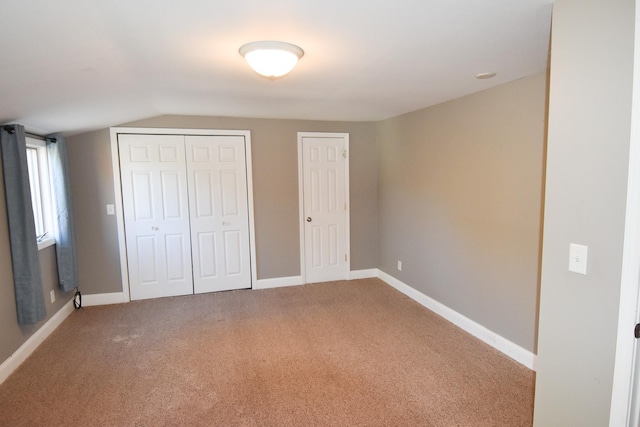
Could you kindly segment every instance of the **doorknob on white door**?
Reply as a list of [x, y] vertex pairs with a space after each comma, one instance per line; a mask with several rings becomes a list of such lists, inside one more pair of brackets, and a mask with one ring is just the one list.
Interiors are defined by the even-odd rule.
[[225, 226], [229, 225], [229, 223], [225, 221], [224, 222], [223, 220], [222, 225]]
[[154, 226], [150, 228], [154, 231], [160, 230], [159, 229], [159, 228]]
[[312, 222], [312, 218], [311, 217], [307, 217], [306, 220], [308, 222]]

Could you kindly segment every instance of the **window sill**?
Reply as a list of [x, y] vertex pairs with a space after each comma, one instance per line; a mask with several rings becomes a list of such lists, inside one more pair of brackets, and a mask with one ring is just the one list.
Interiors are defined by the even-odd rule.
[[55, 245], [55, 239], [53, 238], [46, 238], [36, 244], [38, 244], [38, 249], [39, 251], [51, 246]]

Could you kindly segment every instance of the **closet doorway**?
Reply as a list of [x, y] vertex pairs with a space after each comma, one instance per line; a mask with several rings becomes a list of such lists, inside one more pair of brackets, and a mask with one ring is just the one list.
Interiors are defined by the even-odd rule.
[[121, 208], [124, 248], [121, 241], [121, 262], [123, 266], [123, 278], [131, 300], [250, 288], [255, 278], [250, 145], [249, 133], [244, 131], [208, 131], [152, 129], [121, 129], [114, 129], [118, 154], [121, 195]]

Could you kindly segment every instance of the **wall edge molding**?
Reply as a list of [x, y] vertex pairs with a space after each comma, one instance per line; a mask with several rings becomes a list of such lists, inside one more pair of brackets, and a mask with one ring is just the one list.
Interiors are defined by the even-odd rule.
[[256, 290], [276, 288], [282, 287], [295, 286], [299, 286], [304, 284], [304, 281], [301, 276], [289, 276], [291, 277], [286, 277], [266, 279], [257, 279], [252, 288], [252, 289]]
[[0, 385], [4, 382], [45, 340], [74, 310], [73, 300], [70, 300], [61, 308], [46, 322], [35, 332], [8, 358], [0, 365]]
[[365, 279], [370, 278], [375, 278], [379, 277], [379, 270], [375, 268], [370, 269], [356, 270], [350, 271], [349, 280]]
[[129, 302], [128, 298], [125, 296], [124, 292], [115, 292], [113, 293], [92, 294], [82, 295], [82, 306], [85, 307], [107, 305], [123, 303]]
[[435, 313], [499, 351], [517, 362], [534, 371], [536, 370], [536, 355], [476, 322], [459, 313], [445, 305], [433, 299], [381, 270], [378, 270], [378, 277], [386, 283]]

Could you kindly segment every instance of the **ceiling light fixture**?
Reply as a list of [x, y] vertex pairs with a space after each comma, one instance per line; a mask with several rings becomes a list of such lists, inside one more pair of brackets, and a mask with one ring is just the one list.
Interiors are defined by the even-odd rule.
[[253, 70], [259, 74], [272, 80], [285, 75], [292, 71], [299, 59], [304, 55], [304, 51], [299, 47], [289, 43], [274, 41], [256, 41], [244, 45], [240, 47], [239, 52], [245, 59]]

